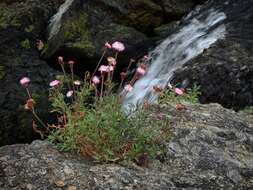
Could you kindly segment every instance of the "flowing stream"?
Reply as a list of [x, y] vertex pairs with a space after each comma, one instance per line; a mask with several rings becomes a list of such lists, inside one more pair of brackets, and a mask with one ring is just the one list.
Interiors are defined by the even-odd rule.
[[181, 67], [188, 61], [202, 53], [206, 49], [208, 48], [219, 39], [224, 38], [225, 36], [226, 29], [223, 21], [226, 19], [226, 15], [222, 12], [216, 11], [214, 9], [210, 9], [202, 13], [198, 13], [194, 12], [188, 15], [185, 19], [182, 25], [176, 33], [171, 35], [167, 38], [150, 53], [151, 58], [150, 64], [145, 75], [135, 83], [132, 91], [126, 95], [123, 105], [123, 109], [128, 112], [129, 110], [133, 109], [137, 106], [142, 105], [144, 100], [151, 102], [157, 101], [157, 94], [153, 91], [153, 86], [157, 86], [165, 88], [173, 76], [173, 72], [177, 69]]

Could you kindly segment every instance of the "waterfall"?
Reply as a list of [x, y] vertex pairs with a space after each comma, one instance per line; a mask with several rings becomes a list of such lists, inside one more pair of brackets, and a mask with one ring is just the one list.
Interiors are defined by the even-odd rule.
[[67, 12], [71, 5], [73, 4], [74, 0], [65, 0], [65, 1], [59, 8], [57, 13], [53, 16], [52, 17], [50, 20], [49, 27], [49, 39], [48, 37], [49, 41], [51, 39], [60, 31], [62, 20], [63, 15]]
[[135, 83], [132, 91], [127, 94], [124, 100], [123, 105], [123, 110], [128, 111], [131, 109], [135, 109], [135, 107], [142, 104], [144, 100], [151, 102], [157, 101], [157, 94], [153, 91], [153, 86], [157, 86], [165, 88], [173, 76], [173, 72], [177, 69], [181, 67], [188, 61], [202, 53], [206, 49], [208, 48], [219, 39], [224, 38], [226, 29], [222, 21], [226, 20], [226, 16], [223, 12], [215, 11], [214, 9], [210, 9], [202, 13], [195, 14], [191, 13], [185, 19], [182, 26], [179, 28], [178, 32], [170, 36], [166, 39], [151, 52], [150, 55], [152, 59], [145, 75]]

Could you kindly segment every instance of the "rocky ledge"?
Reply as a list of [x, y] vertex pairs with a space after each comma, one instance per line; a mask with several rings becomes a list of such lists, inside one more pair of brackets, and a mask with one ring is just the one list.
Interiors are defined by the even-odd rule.
[[91, 161], [73, 153], [61, 152], [54, 146], [45, 141], [34, 141], [31, 145], [23, 144], [0, 147], [0, 190], [19, 190], [23, 189], [36, 190], [55, 190], [66, 189], [70, 190], [77, 189], [148, 189], [152, 190], [161, 189], [253, 189], [253, 116], [242, 113], [238, 113], [224, 108], [217, 104], [211, 104], [209, 105], [186, 105], [186, 109], [182, 110], [177, 110], [174, 105], [159, 106], [154, 109], [154, 115], [160, 119], [166, 117], [170, 118], [170, 127], [172, 134], [166, 145], [167, 149], [167, 153], [162, 162], [157, 160], [149, 163], [148, 167], [140, 167], [130, 162], [124, 162], [117, 164], [96, 164]]

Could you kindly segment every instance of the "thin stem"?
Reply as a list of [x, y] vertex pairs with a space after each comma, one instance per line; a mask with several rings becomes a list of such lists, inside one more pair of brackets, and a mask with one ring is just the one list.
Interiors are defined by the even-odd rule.
[[71, 73], [72, 82], [74, 82], [74, 76], [73, 65], [71, 63], [70, 67]]
[[67, 82], [67, 77], [65, 69], [63, 64], [60, 64], [64, 75], [64, 79], [67, 83], [68, 89], [70, 90], [71, 89], [68, 81]]
[[44, 128], [48, 128], [47, 127], [44, 123], [39, 117], [36, 113], [33, 107], [31, 111], [33, 112], [32, 113], [39, 122]]
[[66, 115], [65, 113], [63, 116], [64, 122], [64, 126], [67, 124]]
[[102, 72], [102, 77], [101, 88], [100, 99], [102, 99], [103, 93], [104, 79], [104, 74]]
[[96, 86], [94, 84], [95, 92], [95, 97], [98, 98], [98, 91]]
[[31, 96], [31, 94], [29, 90], [28, 87], [26, 87], [26, 91], [29, 98], [29, 99], [33, 98]]
[[62, 64], [60, 64], [63, 72], [64, 73], [64, 77], [66, 80], [66, 73], [64, 67], [64, 65]]
[[[112, 73], [111, 78], [111, 82], [113, 79], [114, 71], [116, 67], [116, 65], [115, 65], [113, 70]], [[114, 58], [117, 63], [118, 53], [118, 52], [115, 53], [115, 58]]]
[[122, 87], [124, 79], [122, 81], [121, 79], [120, 85], [118, 90], [119, 92]]
[[[128, 66], [125, 73], [127, 74], [129, 70], [132, 65], [132, 63], [136, 62], [131, 59], [129, 62]], [[125, 79], [125, 76], [121, 81], [118, 91], [119, 90], [121, 89]]]
[[74, 78], [74, 73], [73, 64], [70, 65], [71, 75], [72, 85], [73, 91], [74, 97], [75, 95], [75, 91]]
[[109, 95], [111, 80], [111, 71], [109, 71], [106, 79], [105, 86], [104, 95]]
[[136, 72], [134, 76], [132, 79], [129, 84], [132, 86], [133, 86], [133, 85], [136, 81], [138, 79], [137, 74]]
[[115, 60], [117, 61], [118, 56], [118, 52], [116, 52], [115, 55]]
[[130, 60], [126, 71], [127, 74], [129, 70], [132, 65], [133, 62], [134, 64], [134, 61], [132, 60]]
[[91, 77], [91, 81], [93, 77], [97, 71], [99, 66], [103, 59], [106, 53], [107, 49], [105, 49], [96, 67]]

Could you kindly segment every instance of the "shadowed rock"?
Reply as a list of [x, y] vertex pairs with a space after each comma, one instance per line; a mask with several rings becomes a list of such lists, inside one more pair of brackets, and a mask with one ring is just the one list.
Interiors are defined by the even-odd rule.
[[180, 84], [184, 83], [191, 87], [195, 83], [201, 86], [202, 95], [200, 101], [204, 103], [209, 102], [217, 102], [227, 107], [237, 109], [247, 106], [253, 105], [253, 40], [253, 1], [249, 0], [240, 1], [230, 0], [228, 1], [215, 1], [208, 4], [202, 9], [207, 9], [214, 4], [214, 6], [217, 10], [221, 10], [226, 14], [227, 18], [225, 22], [226, 30], [226, 35], [224, 39], [220, 40], [211, 47], [205, 51], [199, 56], [187, 63], [183, 68], [176, 71], [174, 81], [175, 84]]
[[62, 2], [61, 0], [54, 0], [36, 1], [32, 0], [18, 1], [7, 1], [5, 0], [0, 2], [0, 90], [0, 145], [10, 144], [20, 142], [26, 142], [31, 141], [34, 137], [31, 126], [32, 119], [29, 113], [23, 109], [23, 105], [27, 98], [25, 91], [19, 84], [19, 80], [24, 76], [31, 78], [31, 84], [30, 88], [35, 99], [38, 103], [38, 113], [44, 118], [48, 117], [47, 91], [49, 82], [57, 72], [50, 68], [45, 61], [40, 60], [38, 51], [36, 49], [36, 39], [42, 39], [46, 28], [48, 19], [52, 16]]
[[[67, 0], [52, 19], [48, 29], [49, 33], [47, 47], [43, 52], [43, 57], [55, 60], [56, 57], [60, 54], [72, 55], [77, 59], [87, 60], [85, 64], [79, 64], [85, 68], [81, 70], [93, 69], [103, 50], [104, 43], [108, 41], [110, 42], [119, 41], [123, 42], [126, 46], [126, 50], [121, 58], [121, 64], [127, 64], [130, 58], [137, 58], [147, 53], [148, 49], [151, 48], [155, 41], [149, 36], [154, 36], [154, 30], [163, 24], [180, 19], [184, 15], [190, 11], [197, 2], [191, 1], [164, 1], [140, 0], [132, 0], [128, 1], [122, 0], [91, 0], [85, 1], [71, 0]], [[170, 16], [170, 14], [177, 15], [174, 17]]]

